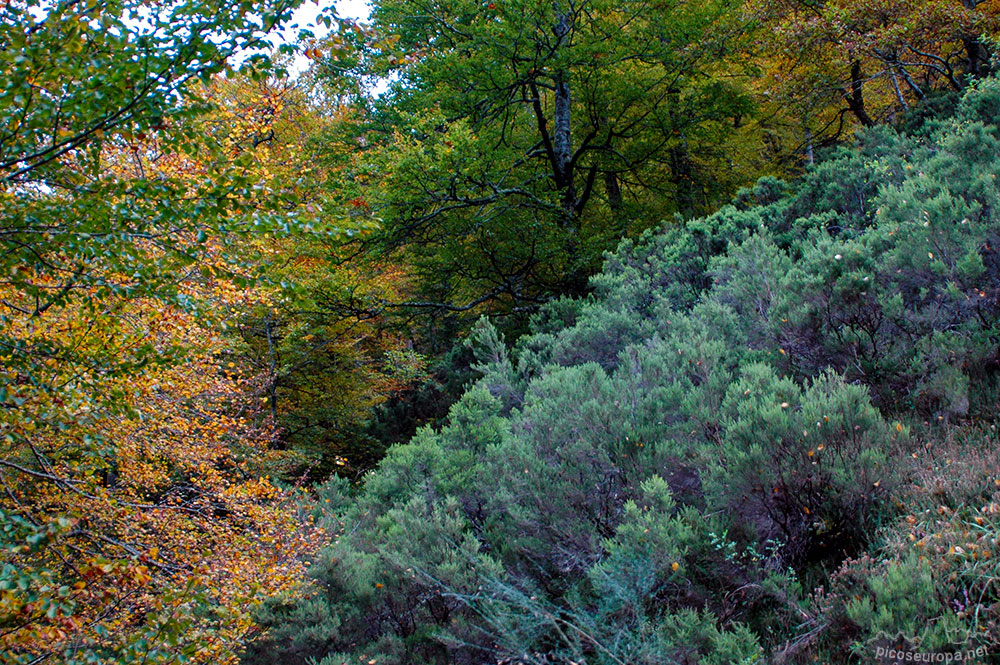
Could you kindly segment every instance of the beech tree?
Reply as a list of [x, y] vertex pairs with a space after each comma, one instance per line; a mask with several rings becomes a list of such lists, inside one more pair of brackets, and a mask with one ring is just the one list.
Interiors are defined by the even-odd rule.
[[761, 22], [774, 28], [761, 34], [759, 54], [765, 75], [762, 80], [776, 102], [787, 107], [809, 134], [820, 140], [838, 136], [851, 125], [868, 127], [892, 119], [941, 91], [957, 93], [974, 79], [990, 73], [990, 44], [1000, 26], [1000, 16], [994, 3], [971, 0], [891, 0], [879, 1], [839, 0], [821, 3], [792, 1], [751, 3]]
[[259, 597], [294, 584], [308, 540], [295, 523], [292, 496], [266, 478], [274, 432], [254, 417], [253, 370], [226, 359], [227, 343], [220, 329], [227, 312], [242, 305], [251, 272], [232, 249], [244, 231], [279, 231], [302, 215], [286, 207], [283, 192], [256, 181], [247, 164], [206, 139], [194, 121], [210, 108], [198, 89], [241, 51], [255, 65], [268, 33], [289, 19], [295, 0], [262, 2], [12, 1], [0, 9], [0, 236], [0, 476], [0, 648], [5, 662], [228, 662], [240, 639], [252, 626], [248, 611]]
[[374, 407], [406, 388], [421, 377], [423, 362], [399, 331], [388, 330], [381, 319], [353, 320], [326, 306], [330, 301], [348, 297], [385, 298], [406, 284], [390, 266], [378, 274], [364, 274], [343, 259], [341, 236], [362, 232], [372, 223], [351, 188], [340, 185], [357, 145], [349, 138], [355, 123], [351, 107], [334, 103], [326, 105], [307, 80], [284, 77], [253, 78], [242, 76], [213, 81], [204, 92], [218, 107], [199, 121], [203, 131], [234, 159], [244, 160], [252, 181], [283, 194], [288, 212], [304, 211], [311, 219], [288, 234], [253, 234], [240, 244], [240, 254], [262, 271], [262, 282], [234, 320], [240, 342], [237, 353], [265, 380], [259, 387], [270, 424], [279, 429], [279, 445], [286, 454], [284, 477], [324, 477], [334, 469], [343, 474], [357, 473], [382, 455], [383, 447], [363, 431]]
[[[517, 0], [485, 4], [471, 0], [437, 3], [415, 0], [385, 0], [375, 4], [364, 66], [395, 81], [374, 106], [363, 142], [373, 146], [366, 175], [378, 178], [369, 188], [368, 202], [382, 225], [371, 241], [381, 252], [397, 252], [420, 276], [425, 298], [402, 304], [425, 309], [463, 311], [488, 303], [501, 308], [533, 306], [555, 292], [580, 291], [602, 253], [622, 236], [676, 212], [687, 214], [709, 207], [722, 183], [714, 170], [715, 150], [753, 106], [741, 88], [738, 65], [726, 61], [747, 27], [737, 3], [725, 0], [704, 3], [583, 1], [544, 3]], [[344, 38], [333, 42], [328, 61], [346, 61]]]

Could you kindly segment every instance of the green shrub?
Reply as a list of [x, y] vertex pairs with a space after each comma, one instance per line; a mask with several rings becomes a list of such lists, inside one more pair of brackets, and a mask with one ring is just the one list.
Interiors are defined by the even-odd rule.
[[311, 571], [315, 582], [307, 597], [262, 609], [269, 632], [248, 654], [247, 662], [487, 663], [648, 663], [853, 662], [867, 657], [883, 632], [910, 631], [929, 649], [997, 635], [996, 519], [1000, 514], [993, 430], [977, 420], [992, 416], [1000, 373], [1000, 138], [996, 125], [1000, 85], [991, 79], [969, 91], [949, 118], [918, 117], [910, 132], [878, 127], [830, 153], [796, 183], [764, 179], [715, 214], [623, 242], [592, 282], [593, 294], [580, 300], [561, 299], [544, 306], [512, 352], [488, 322], [479, 323], [470, 341], [479, 376], [438, 429], [423, 428], [408, 444], [395, 446], [357, 489], [335, 481], [321, 488], [314, 519], [335, 532]]
[[759, 363], [745, 367], [739, 379], [731, 385], [722, 410], [728, 416], [721, 444], [706, 452], [710, 467], [705, 477], [712, 504], [731, 510], [750, 541], [775, 544], [774, 554], [780, 567], [837, 562], [866, 544], [872, 517], [894, 476], [887, 462], [895, 447], [889, 426], [872, 405], [864, 388], [846, 383], [832, 371], [822, 374], [803, 388], [788, 378], [779, 378], [771, 367]]

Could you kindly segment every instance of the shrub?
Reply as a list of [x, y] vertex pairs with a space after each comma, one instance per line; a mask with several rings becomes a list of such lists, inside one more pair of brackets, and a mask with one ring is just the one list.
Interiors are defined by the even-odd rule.
[[965, 96], [950, 119], [920, 119], [912, 133], [879, 127], [834, 151], [796, 183], [765, 179], [715, 214], [622, 243], [593, 282], [591, 297], [551, 302], [533, 320], [533, 330], [510, 350], [488, 322], [479, 323], [471, 340], [479, 375], [437, 431], [425, 427], [406, 445], [396, 446], [355, 491], [335, 482], [323, 488], [316, 519], [338, 533], [313, 568], [315, 593], [299, 605], [271, 605], [263, 611], [270, 632], [247, 660], [261, 663], [269, 653], [290, 663], [374, 660], [380, 663], [658, 663], [843, 662], [867, 658], [882, 632], [902, 631], [928, 649], [998, 635], [995, 540], [1000, 501], [993, 430], [976, 420], [992, 415], [1000, 366], [1000, 222], [997, 82], [985, 81]]
[[755, 542], [776, 543], [779, 566], [836, 562], [865, 544], [871, 518], [894, 475], [886, 463], [894, 445], [889, 426], [871, 405], [865, 388], [845, 383], [838, 375], [828, 371], [810, 382], [804, 389], [788, 378], [779, 378], [771, 367], [760, 364], [749, 365], [729, 389], [722, 411], [728, 415], [721, 445], [706, 453], [711, 465], [705, 481], [713, 504], [732, 510], [746, 537]]

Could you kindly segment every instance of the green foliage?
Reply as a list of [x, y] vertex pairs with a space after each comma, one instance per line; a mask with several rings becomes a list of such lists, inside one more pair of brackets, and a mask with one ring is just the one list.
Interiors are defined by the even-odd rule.
[[[0, 270], [4, 300], [0, 318], [0, 343], [9, 373], [0, 378], [0, 399], [5, 399], [11, 377], [50, 395], [88, 393], [97, 399], [102, 378], [138, 371], [148, 364], [171, 360], [178, 350], [152, 340], [123, 350], [112, 343], [92, 354], [44, 327], [37, 335], [35, 322], [44, 314], [77, 305], [91, 327], [96, 324], [113, 339], [124, 335], [127, 303], [148, 297], [192, 310], [199, 307], [182, 283], [195, 274], [207, 280], [223, 274], [244, 285], [253, 272], [239, 261], [232, 247], [251, 233], [288, 232], [296, 215], [276, 214], [283, 203], [282, 194], [257, 187], [243, 160], [234, 161], [199, 134], [195, 121], [210, 108], [197, 94], [200, 85], [230, 66], [226, 59], [243, 50], [261, 49], [269, 33], [290, 17], [297, 1], [281, 0], [259, 4], [184, 1], [161, 3], [152, 9], [145, 2], [7, 2], [0, 11], [0, 64], [6, 76], [0, 99]], [[108, 395], [100, 407], [114, 409], [122, 396]], [[246, 63], [264, 65], [269, 59], [258, 53]], [[75, 377], [68, 384], [59, 377], [64, 373]]]
[[738, 379], [730, 385], [721, 413], [731, 414], [719, 445], [711, 453], [716, 468], [708, 477], [706, 491], [722, 506], [728, 502], [733, 513], [741, 516], [756, 541], [780, 543], [782, 559], [797, 566], [830, 558], [837, 560], [866, 541], [874, 507], [886, 491], [886, 479], [892, 475], [886, 461], [895, 448], [890, 429], [870, 403], [867, 391], [827, 371], [809, 383], [804, 390], [789, 378], [779, 379], [772, 368], [761, 363], [746, 366]]
[[488, 5], [471, 0], [432, 5], [412, 0], [382, 0], [373, 4], [373, 37], [360, 62], [338, 49], [330, 61], [391, 77], [390, 90], [373, 104], [365, 144], [370, 146], [363, 171], [367, 199], [382, 225], [369, 246], [379, 256], [390, 254], [413, 270], [421, 296], [410, 301], [410, 311], [515, 311], [536, 307], [551, 296], [584, 291], [587, 277], [598, 270], [603, 250], [677, 212], [688, 215], [708, 210], [747, 178], [745, 165], [735, 166], [730, 153], [737, 145], [753, 156], [763, 140], [752, 118], [756, 104], [738, 76], [746, 67], [736, 55], [750, 32], [751, 19], [731, 0], [690, 3], [588, 1], [572, 4], [514, 0]]
[[[752, 663], [768, 652], [776, 659], [864, 657], [883, 631], [909, 631], [928, 648], [956, 644], [954, 636], [983, 637], [982, 625], [969, 626], [972, 605], [992, 622], [989, 541], [952, 521], [933, 526], [940, 538], [973, 540], [930, 558], [909, 551], [917, 537], [929, 544], [930, 525], [910, 539], [902, 512], [943, 495], [912, 488], [941, 480], [922, 471], [922, 453], [983, 412], [997, 381], [998, 300], [997, 129], [982, 116], [998, 92], [990, 80], [965, 96], [953, 118], [928, 121], [913, 135], [875, 128], [852, 147], [834, 151], [797, 183], [765, 179], [715, 214], [622, 243], [593, 281], [592, 297], [548, 303], [533, 319], [533, 331], [508, 350], [492, 325], [480, 321], [472, 338], [480, 377], [437, 431], [423, 429], [408, 445], [395, 447], [354, 495], [322, 518], [342, 528], [314, 573], [318, 595], [299, 606], [271, 606], [264, 617], [272, 631], [247, 657], [252, 663], [279, 656], [292, 663], [344, 654], [387, 662], [446, 662]], [[995, 476], [982, 469], [951, 491], [954, 514], [984, 530], [993, 521], [989, 505], [969, 514], [971, 502], [989, 501]], [[941, 457], [981, 460], [983, 453], [955, 449]], [[927, 418], [920, 432], [900, 421]], [[955, 598], [974, 588], [985, 601]], [[300, 635], [327, 636], [305, 647]]]
[[32, 3], [20, 0], [3, 5], [0, 40], [4, 45], [2, 62], [7, 78], [0, 99], [0, 123], [5, 134], [0, 155], [0, 171], [5, 182], [33, 182], [45, 177], [57, 180], [64, 167], [61, 158], [71, 156], [96, 170], [97, 147], [104, 135], [113, 132], [140, 133], [158, 131], [171, 116], [193, 113], [177, 94], [199, 80], [204, 81], [226, 68], [230, 55], [264, 46], [267, 33], [289, 18], [297, 3], [287, 0], [262, 4], [253, 8], [247, 4], [181, 0], [158, 4], [154, 10], [135, 0], [96, 3], [56, 2]]

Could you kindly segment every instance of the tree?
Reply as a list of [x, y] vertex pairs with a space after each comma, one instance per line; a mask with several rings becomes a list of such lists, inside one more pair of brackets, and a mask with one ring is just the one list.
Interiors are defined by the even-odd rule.
[[254, 275], [235, 252], [241, 231], [291, 228], [306, 212], [287, 211], [283, 192], [256, 186], [246, 164], [201, 137], [196, 120], [209, 108], [196, 87], [227, 67], [229, 56], [263, 46], [268, 32], [287, 20], [296, 3], [132, 2], [92, 3], [69, 1], [42, 4], [8, 3], [0, 10], [0, 55], [7, 77], [0, 98], [0, 246], [0, 348], [5, 362], [0, 382], [3, 415], [0, 465], [3, 567], [0, 583], [0, 636], [5, 657], [14, 662], [177, 661], [226, 662], [251, 624], [248, 611], [261, 595], [287, 588], [297, 576], [310, 530], [295, 525], [293, 492], [274, 487], [263, 470], [273, 463], [273, 430], [254, 417], [262, 403], [252, 400], [253, 370], [225, 358], [229, 346], [219, 331]]
[[[165, 663], [182, 656], [201, 662], [224, 662], [233, 658], [234, 646], [253, 625], [248, 610], [264, 596], [291, 588], [301, 573], [301, 557], [309, 552], [311, 533], [297, 524], [294, 493], [277, 487], [264, 475], [269, 467], [282, 466], [272, 448], [274, 433], [258, 415], [263, 406], [252, 390], [258, 380], [250, 367], [235, 364], [220, 325], [225, 317], [208, 320], [155, 300], [104, 296], [97, 315], [78, 302], [50, 308], [35, 321], [15, 322], [5, 330], [25, 347], [72, 348], [75, 355], [36, 360], [30, 379], [10, 365], [6, 370], [5, 402], [14, 408], [2, 425], [4, 440], [0, 471], [4, 564], [0, 616], [3, 650], [13, 663], [51, 657], [66, 662], [143, 660]], [[222, 314], [246, 301], [246, 293], [227, 279], [212, 279], [181, 284], [183, 294]], [[5, 302], [18, 303], [9, 286], [2, 291]]]
[[[369, 243], [412, 268], [425, 297], [393, 305], [442, 312], [462, 312], [485, 306], [504, 309], [534, 307], [555, 293], [582, 291], [601, 254], [624, 234], [642, 228], [675, 211], [689, 214], [706, 208], [727, 184], [717, 151], [734, 123], [751, 112], [751, 103], [741, 89], [738, 68], [727, 60], [745, 28], [737, 3], [615, 3], [598, 0], [546, 3], [520, 1], [489, 3], [466, 1], [432, 4], [416, 0], [388, 0], [375, 4], [366, 61], [395, 81], [374, 106], [364, 140], [373, 146], [367, 162], [373, 182], [365, 196], [382, 225]], [[332, 49], [328, 59], [339, 61], [341, 51]]]
[[[17, 325], [30, 324], [50, 310], [81, 299], [96, 316], [102, 297], [156, 297], [183, 304], [185, 296], [178, 286], [205, 254], [204, 242], [211, 233], [226, 242], [230, 232], [265, 228], [289, 221], [267, 216], [281, 195], [254, 188], [240, 165], [198, 143], [186, 121], [206, 108], [189, 96], [194, 83], [224, 69], [228, 57], [239, 51], [261, 46], [267, 33], [287, 18], [295, 3], [283, 1], [262, 5], [253, 13], [247, 5], [189, 2], [161, 4], [154, 13], [141, 2], [92, 3], [62, 2], [36, 8], [20, 1], [4, 5], [2, 27], [4, 69], [11, 73], [0, 99], [0, 174], [3, 200], [0, 271], [9, 294], [4, 303], [2, 343], [23, 381], [39, 386], [44, 381], [32, 368], [47, 358], [73, 357], [73, 351], [53, 340], [32, 345], [7, 334]], [[155, 160], [155, 173], [144, 170]]]
[[812, 2], [791, 1], [754, 4], [762, 23], [774, 29], [763, 32], [758, 52], [766, 74], [765, 86], [780, 105], [789, 105], [799, 122], [805, 143], [826, 141], [839, 135], [850, 123], [867, 127], [889, 120], [943, 90], [954, 93], [963, 89], [972, 79], [989, 74], [990, 44], [1000, 26], [1000, 15], [992, 3], [969, 0], [904, 0]]
[[355, 145], [350, 136], [357, 122], [351, 109], [316, 96], [315, 84], [276, 75], [257, 79], [242, 76], [213, 80], [203, 94], [216, 108], [199, 119], [199, 127], [222, 152], [245, 166], [247, 177], [261, 187], [281, 192], [285, 210], [307, 216], [309, 220], [290, 233], [254, 235], [242, 239], [231, 251], [259, 272], [260, 280], [244, 302], [243, 311], [233, 316], [233, 352], [244, 358], [265, 381], [258, 387], [271, 425], [279, 430], [275, 445], [287, 451], [284, 478], [325, 477], [333, 470], [350, 475], [366, 470], [382, 454], [383, 444], [364, 432], [376, 406], [422, 377], [424, 361], [403, 331], [388, 326], [382, 317], [354, 317], [338, 308], [345, 301], [399, 299], [407, 281], [390, 265], [366, 275], [348, 260], [343, 238], [369, 232], [373, 223], [349, 177]]

